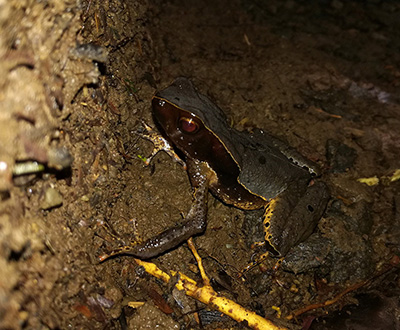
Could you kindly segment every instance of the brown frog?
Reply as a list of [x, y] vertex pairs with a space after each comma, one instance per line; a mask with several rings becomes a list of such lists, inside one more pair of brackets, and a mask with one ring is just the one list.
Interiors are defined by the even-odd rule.
[[203, 94], [199, 94], [189, 79], [182, 77], [176, 79], [169, 87], [155, 94], [152, 100], [152, 106], [155, 122], [164, 138], [151, 132], [151, 140], [156, 144], [152, 157], [160, 150], [166, 151], [173, 157], [178, 158], [171, 145], [182, 154], [194, 192], [194, 202], [183, 224], [167, 230], [145, 242], [113, 251], [110, 255], [125, 253], [146, 259], [156, 256], [205, 231], [206, 225], [208, 189], [216, 197], [225, 203], [246, 210], [265, 208], [263, 223], [267, 246], [278, 256], [284, 256], [291, 248], [307, 238], [313, 231], [324, 211], [329, 197], [328, 189], [324, 183], [314, 180], [318, 173], [316, 165], [282, 142], [261, 130], [256, 130], [251, 133], [238, 131], [230, 127], [222, 110]]

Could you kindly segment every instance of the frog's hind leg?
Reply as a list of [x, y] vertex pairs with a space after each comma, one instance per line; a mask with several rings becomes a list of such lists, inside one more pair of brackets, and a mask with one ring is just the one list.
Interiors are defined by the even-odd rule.
[[99, 261], [103, 261], [112, 256], [123, 254], [132, 256], [143, 259], [148, 259], [159, 255], [177, 246], [193, 236], [204, 232], [206, 228], [207, 198], [208, 194], [208, 189], [207, 185], [203, 185], [195, 190], [195, 200], [186, 218], [186, 222], [178, 226], [170, 228], [142, 243], [136, 244], [135, 243], [123, 246], [107, 253], [99, 257]]
[[205, 164], [193, 164], [189, 162], [196, 170], [196, 176], [194, 184], [195, 189], [194, 194], [194, 201], [186, 217], [186, 222], [180, 225], [168, 229], [142, 243], [137, 244], [135, 243], [123, 246], [99, 257], [99, 261], [103, 261], [112, 256], [123, 254], [132, 256], [143, 259], [147, 259], [152, 258], [176, 247], [187, 240], [191, 237], [202, 233], [205, 231], [207, 223], [207, 211], [208, 189], [211, 172]]
[[297, 186], [290, 187], [270, 202], [265, 210], [263, 222], [265, 235], [265, 240], [271, 251], [280, 256], [286, 255], [290, 248], [298, 244], [308, 238], [312, 233], [323, 214], [330, 196], [327, 186], [322, 182], [313, 182], [304, 192]]

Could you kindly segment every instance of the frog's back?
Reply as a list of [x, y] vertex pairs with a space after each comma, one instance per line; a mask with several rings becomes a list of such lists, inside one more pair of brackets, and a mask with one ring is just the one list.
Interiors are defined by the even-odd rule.
[[238, 180], [246, 187], [254, 193], [268, 200], [275, 197], [293, 185], [305, 190], [308, 182], [311, 178], [311, 172], [317, 172], [316, 165], [303, 157], [296, 151], [288, 146], [283, 142], [260, 130], [257, 130], [252, 134], [244, 132], [239, 132], [242, 147], [241, 168], [240, 174]]

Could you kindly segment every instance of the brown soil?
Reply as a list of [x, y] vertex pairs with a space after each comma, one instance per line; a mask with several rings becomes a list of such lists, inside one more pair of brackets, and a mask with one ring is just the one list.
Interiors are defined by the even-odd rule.
[[[115, 246], [107, 227], [111, 227], [124, 243], [147, 238], [182, 220], [191, 205], [191, 188], [184, 169], [161, 152], [147, 168], [141, 158], [150, 155], [153, 145], [139, 136], [143, 121], [152, 124], [150, 100], [156, 90], [165, 87], [177, 76], [188, 76], [226, 112], [232, 125], [240, 130], [259, 127], [284, 140], [322, 167], [324, 180], [331, 188], [332, 200], [311, 241], [317, 249], [300, 246], [293, 250], [279, 270], [272, 271], [277, 259], [271, 258], [248, 273], [244, 282], [236, 276], [250, 261], [254, 252], [249, 246], [257, 238], [249, 235], [252, 216], [210, 197], [207, 232], [194, 239], [216, 290], [245, 306], [276, 321], [278, 306], [283, 318], [298, 308], [328, 300], [353, 285], [369, 279], [367, 284], [325, 309], [315, 309], [285, 324], [295, 330], [308, 322], [317, 329], [318, 321], [365, 296], [375, 292], [393, 308], [385, 320], [389, 327], [400, 325], [398, 261], [400, 242], [400, 182], [390, 178], [400, 166], [400, 19], [400, 4], [395, 1], [170, 1], [40, 1], [0, 1], [0, 329], [117, 329], [240, 328], [244, 326], [212, 313], [203, 305], [162, 284], [139, 269], [131, 256], [118, 256], [99, 264], [98, 256]], [[193, 278], [200, 279], [193, 257], [185, 244], [153, 260], [163, 270], [179, 270]], [[376, 311], [374, 305], [363, 315], [372, 327]], [[377, 177], [379, 182], [370, 186], [357, 179]], [[128, 302], [146, 302], [137, 309], [128, 307]], [[204, 322], [200, 326], [193, 317], [198, 311]]]

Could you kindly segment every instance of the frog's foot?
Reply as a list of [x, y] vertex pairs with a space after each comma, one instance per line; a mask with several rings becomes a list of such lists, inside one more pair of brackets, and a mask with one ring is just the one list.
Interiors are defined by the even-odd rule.
[[105, 233], [105, 236], [97, 234], [100, 238], [106, 241], [111, 242], [116, 242], [115, 245], [120, 245], [115, 249], [111, 250], [99, 256], [98, 259], [101, 263], [102, 262], [111, 257], [117, 255], [121, 254], [125, 254], [129, 251], [133, 249], [136, 245], [141, 243], [141, 239], [139, 234], [137, 230], [136, 222], [132, 220], [131, 221], [133, 224], [133, 232], [132, 236], [135, 237], [135, 241], [126, 245], [125, 241], [115, 230], [107, 221], [101, 224], [102, 229]]
[[143, 121], [142, 120], [142, 124], [146, 131], [143, 133], [138, 133], [139, 136], [152, 142], [154, 146], [154, 148], [150, 156], [146, 158], [145, 162], [146, 166], [150, 164], [151, 161], [157, 153], [161, 151], [165, 151], [173, 160], [177, 162], [184, 167], [186, 171], [186, 165], [184, 161], [178, 156], [169, 142], [160, 134], [153, 129], [153, 128]]
[[125, 245], [127, 246], [122, 246], [118, 248], [105, 253], [99, 256], [98, 257], [99, 262], [102, 262], [114, 256], [118, 255], [129, 254], [129, 252], [133, 249], [134, 245]]

